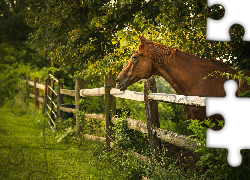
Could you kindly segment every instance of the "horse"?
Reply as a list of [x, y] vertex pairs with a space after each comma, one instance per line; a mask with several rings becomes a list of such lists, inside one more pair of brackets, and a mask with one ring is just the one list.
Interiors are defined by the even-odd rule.
[[[116, 87], [122, 91], [127, 90], [127, 87], [142, 79], [146, 79], [153, 75], [162, 76], [173, 88], [177, 94], [189, 96], [212, 97], [223, 97], [226, 95], [223, 87], [224, 83], [227, 79], [225, 76], [207, 76], [214, 71], [227, 72], [233, 74], [238, 74], [237, 70], [233, 69], [228, 65], [221, 61], [210, 59], [199, 58], [186, 52], [147, 40], [144, 36], [139, 35], [140, 42], [136, 50], [131, 57], [128, 62], [119, 74], [116, 80]], [[206, 109], [196, 107], [184, 106], [184, 110], [186, 115], [186, 119], [195, 119], [203, 121], [206, 117]], [[224, 120], [223, 116], [216, 114], [209, 117], [215, 125], [212, 129], [219, 130], [223, 127], [218, 126], [217, 120]]]

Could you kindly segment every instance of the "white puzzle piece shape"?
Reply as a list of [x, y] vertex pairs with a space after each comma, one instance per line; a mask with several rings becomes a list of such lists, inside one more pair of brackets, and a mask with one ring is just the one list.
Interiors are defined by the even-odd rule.
[[228, 148], [228, 155], [227, 159], [229, 164], [234, 167], [240, 166], [242, 159], [240, 152], [241, 149], [250, 149], [250, 140], [246, 141], [250, 136], [250, 121], [249, 112], [250, 102], [250, 98], [236, 97], [237, 85], [236, 81], [232, 80], [229, 80], [224, 83], [224, 88], [226, 93], [226, 97], [206, 97], [206, 113], [207, 117], [208, 117], [214, 114], [220, 114], [224, 117], [225, 121], [224, 127], [219, 131], [215, 131], [211, 129], [207, 129], [206, 147], [211, 148]]
[[210, 18], [207, 18], [207, 22], [206, 37], [207, 40], [218, 41], [231, 41], [230, 37], [229, 32], [230, 27], [235, 24], [239, 24], [243, 26], [245, 32], [243, 37], [243, 41], [250, 41], [250, 23], [249, 19], [250, 15], [250, 1], [248, 0], [207, 0], [207, 5], [210, 7], [216, 4], [222, 5], [225, 9], [225, 13], [223, 18], [219, 20], [215, 20]]

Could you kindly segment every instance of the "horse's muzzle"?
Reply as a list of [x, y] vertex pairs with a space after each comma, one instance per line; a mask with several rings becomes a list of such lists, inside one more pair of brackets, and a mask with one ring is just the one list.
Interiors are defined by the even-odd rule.
[[116, 87], [122, 91], [124, 91], [128, 88], [127, 87], [125, 82], [120, 80], [119, 77], [116, 79]]

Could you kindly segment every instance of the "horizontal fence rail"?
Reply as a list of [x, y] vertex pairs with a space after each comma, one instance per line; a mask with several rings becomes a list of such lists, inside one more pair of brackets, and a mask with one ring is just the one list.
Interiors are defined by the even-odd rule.
[[[45, 89], [45, 85], [38, 83], [36, 83], [36, 88], [43, 90]], [[34, 86], [35, 85], [34, 81], [28, 81], [28, 83], [29, 85]]]
[[81, 89], [80, 91], [80, 95], [81, 97], [96, 96], [100, 96], [105, 95], [105, 88], [103, 87], [99, 88], [89, 89]]
[[[40, 103], [44, 103], [44, 99], [40, 97], [37, 97], [37, 99]], [[34, 99], [35, 99], [35, 95], [30, 93], [29, 96], [30, 97]]]
[[[205, 106], [206, 97], [192, 96], [177, 95], [173, 94], [159, 93], [149, 93], [148, 96], [149, 99], [158, 101], [162, 101], [166, 102], [192, 106], [205, 107], [206, 105]], [[112, 87], [110, 94], [116, 97], [122, 98], [139, 101], [144, 101], [144, 93], [140, 92], [126, 90], [124, 91], [120, 91], [119, 89], [113, 88]]]
[[[157, 137], [167, 142], [175, 145], [179, 147], [183, 147], [186, 149], [193, 151], [201, 144], [194, 142], [189, 143], [190, 140], [193, 140], [190, 138], [186, 138], [188, 137], [184, 135], [180, 135], [176, 133], [170, 132], [172, 131], [165, 130], [158, 128], [153, 128], [152, 132], [157, 135]], [[126, 120], [127, 124], [127, 128], [139, 131], [144, 134], [147, 134], [148, 132], [147, 128], [147, 124], [139, 120], [128, 118]], [[84, 114], [84, 117], [90, 119], [100, 120], [105, 121], [105, 119], [104, 114]], [[115, 123], [120, 119], [113, 117], [111, 118], [112, 122]]]
[[76, 112], [76, 109], [72, 108], [60, 107], [60, 111], [61, 110], [65, 112], [72, 113]]
[[[206, 97], [192, 96], [177, 95], [173, 94], [159, 93], [149, 93], [148, 98], [152, 100], [161, 101], [166, 102], [179, 104], [186, 105], [201, 107], [205, 107], [206, 105], [205, 106]], [[124, 91], [120, 91], [119, 89], [113, 88], [112, 88], [110, 92], [110, 94], [116, 97], [132, 100], [140, 101], [144, 101], [144, 93], [140, 92], [126, 90]], [[105, 94], [105, 90], [103, 86], [102, 88], [86, 89], [81, 89], [80, 92], [80, 96], [84, 97], [93, 96], [101, 96]], [[69, 95], [69, 93], [72, 97], [74, 93], [73, 90], [67, 90], [67, 95]], [[66, 90], [64, 93], [66, 94]]]
[[126, 90], [124, 91], [120, 91], [119, 89], [113, 88], [112, 87], [110, 94], [116, 97], [127, 99], [139, 101], [144, 101], [144, 93], [140, 92]]
[[65, 95], [71, 96], [75, 96], [75, 90], [61, 89], [60, 90], [60, 94]]
[[[152, 100], [160, 101], [179, 104], [193, 106], [201, 107], [205, 107], [206, 105], [206, 97], [192, 96], [177, 95], [173, 94], [159, 93], [149, 93], [148, 98]], [[140, 101], [144, 101], [144, 93], [142, 92], [131, 91], [127, 90], [123, 91], [118, 90], [120, 89], [112, 88], [110, 92], [110, 94], [116, 97], [132, 100]], [[82, 97], [95, 96], [100, 96], [105, 95], [105, 92], [104, 87], [100, 87], [102, 88], [86, 89], [81, 89], [80, 92], [80, 96]], [[75, 90], [61, 89], [60, 90], [60, 94], [71, 96], [75, 96]], [[43, 90], [45, 89], [45, 85], [37, 83], [36, 84], [37, 88]], [[29, 85], [34, 86], [34, 82], [32, 81], [28, 81]], [[52, 93], [56, 94], [56, 93], [50, 86], [49, 88], [54, 92]]]

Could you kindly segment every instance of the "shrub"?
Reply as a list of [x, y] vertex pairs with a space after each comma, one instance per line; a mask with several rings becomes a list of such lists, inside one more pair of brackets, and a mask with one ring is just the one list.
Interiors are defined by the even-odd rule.
[[117, 147], [123, 148], [125, 150], [132, 150], [141, 154], [148, 155], [149, 153], [149, 144], [147, 138], [147, 136], [135, 130], [129, 129], [127, 127], [126, 117], [120, 117], [118, 121], [113, 128], [114, 132], [114, 145]]
[[[245, 177], [245, 179], [247, 174], [248, 176], [249, 167], [245, 167], [246, 163], [244, 163], [245, 162], [249, 159], [249, 150], [242, 150], [242, 154], [246, 155], [243, 158], [243, 163], [240, 167], [232, 167], [228, 164], [227, 159], [227, 149], [211, 148], [207, 148], [206, 145], [206, 128], [203, 126], [204, 124], [211, 128], [216, 124], [212, 123], [211, 124], [211, 119], [206, 119], [203, 121], [195, 120], [191, 119], [187, 121], [191, 122], [190, 123], [188, 128], [193, 131], [194, 135], [188, 136], [193, 138], [192, 142], [193, 140], [201, 144], [198, 148], [197, 146], [196, 152], [201, 154], [202, 155], [200, 159], [197, 163], [196, 165], [201, 167], [200, 168], [204, 171], [204, 174], [208, 180], [209, 178], [214, 179], [236, 179]], [[218, 120], [219, 124], [219, 126], [223, 126], [224, 122], [220, 120]]]

